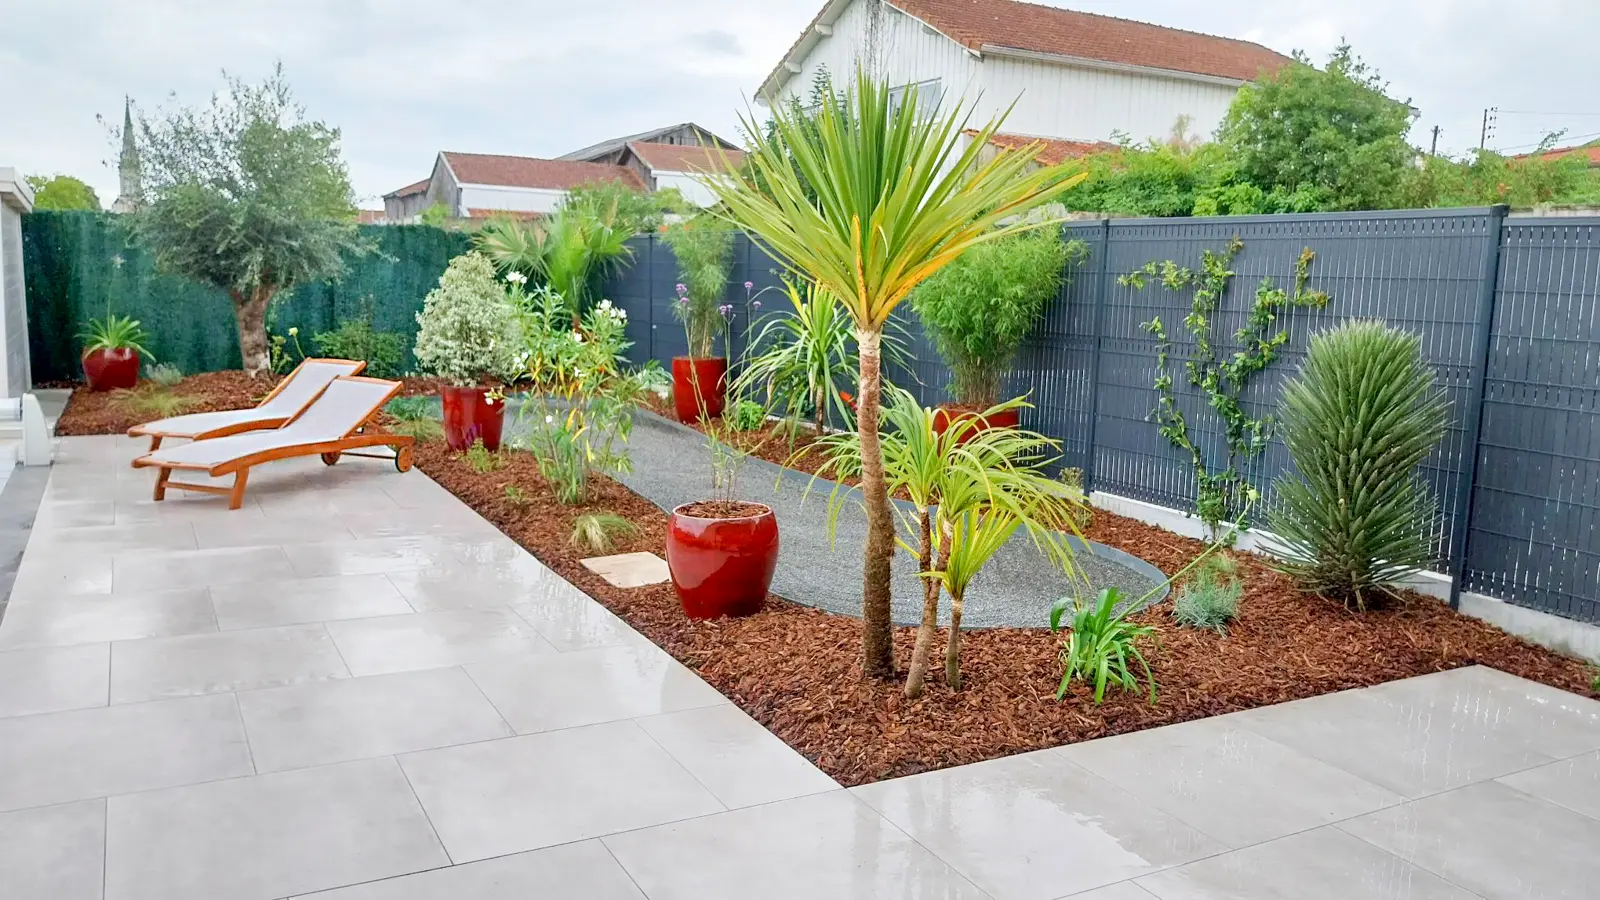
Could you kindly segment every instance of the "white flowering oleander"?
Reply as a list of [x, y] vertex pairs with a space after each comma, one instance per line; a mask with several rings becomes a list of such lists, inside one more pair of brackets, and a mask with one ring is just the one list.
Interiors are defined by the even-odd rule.
[[518, 352], [522, 345], [516, 311], [495, 275], [492, 263], [479, 252], [469, 252], [452, 260], [437, 287], [426, 296], [423, 309], [416, 317], [419, 327], [414, 352], [420, 368], [464, 384], [477, 383], [487, 375], [510, 376], [518, 370]]

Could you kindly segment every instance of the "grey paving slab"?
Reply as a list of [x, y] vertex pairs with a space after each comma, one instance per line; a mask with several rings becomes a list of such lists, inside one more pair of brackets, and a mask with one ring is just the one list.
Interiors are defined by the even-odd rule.
[[111, 703], [116, 704], [171, 697], [292, 685], [348, 677], [350, 673], [328, 633], [319, 623], [121, 642], [112, 645]]
[[1600, 845], [1600, 822], [1499, 783], [1486, 782], [1457, 789], [1341, 823], [1341, 829], [1491, 900], [1576, 900], [1593, 897], [1600, 880], [1600, 856], [1593, 851]]
[[364, 677], [240, 693], [238, 699], [258, 772], [268, 772], [435, 748], [510, 736], [514, 733], [459, 667]]
[[107, 498], [69, 499], [58, 500], [46, 498], [39, 506], [34, 528], [46, 529], [112, 525], [115, 521], [115, 501]]
[[399, 760], [452, 859], [459, 863], [550, 846], [722, 811], [725, 807], [633, 722], [618, 722], [402, 755]]
[[335, 516], [286, 516], [270, 517], [265, 521], [251, 518], [208, 522], [196, 530], [197, 544], [202, 549], [303, 544], [353, 540], [356, 536]]
[[713, 706], [640, 718], [635, 721], [729, 809], [755, 805], [838, 789], [840, 785], [730, 702]]
[[217, 632], [216, 619], [208, 592], [203, 588], [118, 594], [101, 593], [79, 594], [62, 593], [15, 598], [0, 623], [0, 649], [58, 646]]
[[61, 557], [41, 553], [36, 555], [26, 553], [19, 566], [13, 585], [11, 598], [13, 602], [33, 597], [47, 597], [62, 593], [110, 593], [114, 582], [113, 556], [102, 554], [81, 556], [73, 559], [71, 565], [64, 565]]
[[330, 622], [326, 626], [353, 674], [362, 675], [461, 665], [506, 655], [513, 656], [554, 651], [527, 622], [507, 608], [502, 608], [452, 610]]
[[1502, 777], [1498, 781], [1516, 789], [1591, 817], [1600, 821], [1600, 753], [1590, 753]]
[[293, 574], [303, 577], [384, 573], [403, 570], [441, 567], [459, 561], [452, 547], [435, 536], [406, 536], [386, 538], [366, 538], [334, 544], [291, 545], [284, 548], [293, 568]]
[[1137, 797], [1140, 802], [1162, 810], [1231, 847], [1248, 846], [1400, 803], [1401, 796], [1239, 726], [1237, 717], [1227, 716], [1155, 729], [1064, 747], [1058, 753]]
[[577, 590], [529, 555], [495, 560], [491, 563], [472, 563], [452, 557], [441, 565], [420, 569], [389, 572], [386, 576], [417, 611], [498, 607], [524, 601], [538, 601], [554, 595], [569, 595]]
[[439, 869], [306, 896], [306, 900], [531, 900], [536, 897], [558, 900], [640, 900], [646, 899], [600, 841], [592, 840]]
[[17, 467], [0, 490], [0, 619], [4, 616], [6, 606], [27, 545], [32, 534], [37, 510], [48, 483], [48, 471], [38, 467]]
[[1155, 900], [1154, 895], [1130, 881], [1125, 881], [1084, 892], [1072, 895], [1070, 900]]
[[377, 574], [310, 578], [283, 578], [267, 581], [224, 585], [209, 589], [219, 628], [223, 631], [412, 613], [413, 608], [387, 578]]
[[511, 608], [532, 625], [538, 633], [557, 649], [564, 652], [622, 646], [648, 642], [621, 619], [576, 589], [572, 589], [537, 599], [518, 600], [511, 603]]
[[248, 775], [253, 771], [236, 703], [232, 695], [216, 695], [4, 719], [0, 719], [0, 810], [30, 807]]
[[1160, 900], [1368, 900], [1477, 900], [1477, 895], [1333, 827], [1324, 827], [1143, 877], [1135, 883]]
[[0, 717], [6, 717], [105, 706], [108, 698], [110, 653], [108, 644], [88, 644], [68, 647], [0, 652]]
[[104, 850], [105, 801], [97, 799], [67, 804], [0, 813], [0, 894], [8, 900], [100, 900], [102, 893]]
[[122, 554], [115, 557], [113, 591], [130, 592], [213, 586], [233, 583], [269, 581], [291, 575], [289, 561], [281, 548], [273, 547], [236, 547], [186, 551], [170, 551]]
[[1407, 797], [1417, 797], [1511, 773], [1600, 747], [1600, 703], [1514, 678], [1476, 667], [1464, 671], [1423, 676], [1368, 689], [1323, 696], [1237, 714], [1245, 727]]
[[257, 776], [110, 798], [107, 807], [106, 862], [106, 900], [268, 900], [438, 867], [449, 862], [394, 759], [384, 758]]
[[[114, 523], [119, 525], [140, 526], [160, 522], [191, 522], [202, 527], [207, 523], [224, 521], [241, 522], [248, 520], [263, 522], [265, 518], [252, 493], [248, 493], [241, 508], [237, 510], [229, 509], [229, 500], [225, 497], [173, 491], [168, 493], [166, 499], [158, 502], [150, 499], [115, 501]], [[216, 479], [209, 483], [219, 486], [231, 485], [231, 480]], [[260, 489], [253, 483], [260, 478], [252, 478], [252, 491]], [[208, 483], [203, 479], [194, 479], [200, 483]]]
[[898, 898], [902, 900], [988, 900], [988, 896], [944, 862], [846, 792], [830, 792], [607, 837], [603, 841], [650, 900], [811, 900], [815, 898]]
[[111, 525], [45, 529], [37, 532], [30, 549], [47, 555], [76, 553], [107, 554], [140, 550], [197, 550], [196, 534], [193, 525], [184, 521], [141, 528]]
[[1053, 752], [1040, 751], [858, 787], [851, 791], [998, 900], [1049, 900], [1179, 865], [1227, 850], [1224, 845]]
[[509, 657], [466, 666], [467, 673], [518, 733], [533, 733], [692, 708], [729, 703], [726, 698], [660, 649], [643, 643], [593, 650]]

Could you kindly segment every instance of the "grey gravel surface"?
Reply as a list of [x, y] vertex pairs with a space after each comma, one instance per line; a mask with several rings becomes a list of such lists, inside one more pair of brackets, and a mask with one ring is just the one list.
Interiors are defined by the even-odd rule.
[[[779, 522], [781, 550], [772, 590], [787, 599], [837, 613], [858, 616], [860, 612], [865, 519], [856, 490], [844, 504], [831, 545], [827, 535], [827, 505], [834, 484], [751, 457], [743, 468], [737, 492], [740, 498], [769, 505]], [[1126, 597], [1140, 597], [1162, 578], [1152, 566], [1128, 557], [1129, 564], [1149, 570], [1143, 573], [1112, 558], [1123, 554], [1097, 544], [1077, 555], [1077, 563], [1087, 577], [1087, 585], [1072, 580], [1048, 564], [1024, 535], [1018, 535], [998, 553], [969, 589], [963, 620], [964, 627], [1046, 627], [1051, 603], [1065, 595], [1092, 597], [1103, 587], [1118, 586]], [[710, 454], [703, 434], [645, 411], [637, 415], [629, 444], [634, 471], [618, 479], [665, 510], [707, 497], [710, 492]], [[921, 590], [913, 559], [902, 551], [894, 557], [892, 593], [894, 621], [916, 625], [921, 615]], [[948, 609], [940, 614], [948, 622]]]

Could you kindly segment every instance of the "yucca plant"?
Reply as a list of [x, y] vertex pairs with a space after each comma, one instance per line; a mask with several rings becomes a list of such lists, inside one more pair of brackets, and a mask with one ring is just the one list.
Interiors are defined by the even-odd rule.
[[1277, 501], [1269, 515], [1270, 526], [1279, 538], [1274, 566], [1298, 579], [1304, 590], [1340, 599], [1364, 610], [1376, 592], [1393, 592], [1393, 585], [1435, 560], [1434, 545], [1438, 527], [1437, 505], [1416, 469], [1442, 439], [1448, 420], [1448, 404], [1421, 356], [1419, 337], [1377, 321], [1351, 321], [1313, 337], [1306, 363], [1284, 390], [1280, 417], [1284, 439], [1294, 463], [1294, 471], [1276, 482]]
[[916, 286], [973, 245], [1032, 228], [1058, 226], [1058, 218], [1024, 216], [1082, 178], [1061, 167], [1036, 167], [1037, 144], [983, 158], [1004, 115], [966, 135], [971, 109], [959, 102], [943, 117], [920, 108], [915, 88], [892, 103], [888, 84], [858, 69], [851, 89], [842, 98], [829, 84], [814, 111], [775, 106], [767, 128], [751, 114], [741, 117], [752, 143], [743, 165], [706, 182], [718, 200], [717, 214], [758, 238], [773, 257], [836, 297], [853, 320], [858, 348], [858, 430], [862, 443], [862, 488], [868, 517], [863, 583], [863, 672], [866, 677], [889, 678], [894, 672], [890, 606], [890, 566], [895, 540], [878, 439], [883, 328], [896, 308]]

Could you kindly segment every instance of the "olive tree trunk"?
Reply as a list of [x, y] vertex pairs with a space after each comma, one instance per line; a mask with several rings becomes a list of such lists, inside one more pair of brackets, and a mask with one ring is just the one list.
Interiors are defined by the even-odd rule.
[[859, 351], [859, 386], [858, 429], [862, 458], [861, 487], [867, 519], [867, 532], [863, 569], [863, 677], [887, 679], [895, 674], [891, 616], [891, 560], [895, 550], [894, 529], [887, 495], [879, 427], [881, 379], [881, 328], [862, 328], [857, 331]]
[[275, 290], [271, 285], [260, 284], [247, 294], [237, 290], [229, 291], [233, 302], [243, 369], [250, 375], [258, 377], [271, 374], [271, 356], [265, 321], [266, 311]]

